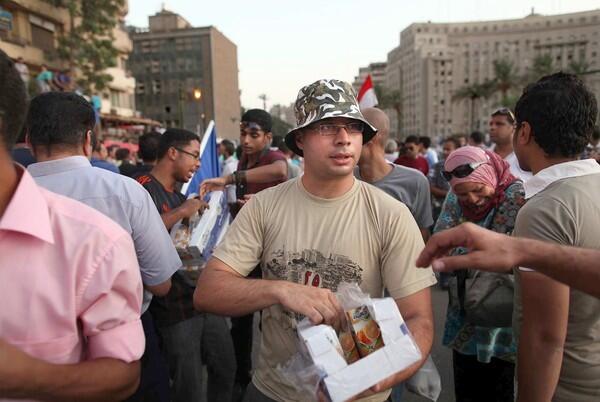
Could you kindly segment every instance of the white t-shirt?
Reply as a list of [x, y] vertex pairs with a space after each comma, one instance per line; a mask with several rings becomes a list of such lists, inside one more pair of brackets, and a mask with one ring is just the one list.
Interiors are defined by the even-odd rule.
[[504, 160], [509, 163], [511, 172], [516, 177], [521, 179], [524, 183], [528, 180], [533, 176], [531, 172], [528, 172], [521, 169], [517, 158], [514, 152], [506, 156]]

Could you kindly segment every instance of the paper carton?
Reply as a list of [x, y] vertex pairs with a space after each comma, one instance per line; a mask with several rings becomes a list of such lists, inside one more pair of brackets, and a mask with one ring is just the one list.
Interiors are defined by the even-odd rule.
[[371, 317], [376, 321], [380, 328], [384, 346], [355, 362], [351, 364], [347, 364], [339, 350], [339, 342], [333, 342], [331, 338], [335, 333], [332, 328], [324, 325], [306, 327], [298, 326], [298, 332], [301, 340], [306, 347], [307, 352], [315, 365], [324, 371], [323, 383], [330, 398], [334, 402], [342, 402], [353, 397], [392, 375], [410, 366], [421, 359], [421, 353], [412, 338], [393, 298], [371, 299], [372, 304], [368, 306]]
[[171, 237], [183, 263], [200, 260], [207, 261], [212, 253], [213, 249], [218, 245], [229, 225], [229, 213], [225, 194], [221, 191], [211, 192], [208, 202], [209, 206], [199, 218], [191, 219], [185, 222], [181, 221], [177, 222], [173, 227], [171, 231]]

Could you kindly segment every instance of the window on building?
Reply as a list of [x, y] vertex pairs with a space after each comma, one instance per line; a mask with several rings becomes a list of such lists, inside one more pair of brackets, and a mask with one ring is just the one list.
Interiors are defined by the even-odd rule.
[[29, 19], [31, 30], [31, 36], [32, 46], [36, 47], [45, 51], [53, 51], [55, 48], [55, 44], [54, 33], [56, 29], [55, 24], [33, 15], [29, 15]]
[[145, 94], [145, 84], [143, 82], [139, 82], [137, 83], [136, 92], [141, 95]]

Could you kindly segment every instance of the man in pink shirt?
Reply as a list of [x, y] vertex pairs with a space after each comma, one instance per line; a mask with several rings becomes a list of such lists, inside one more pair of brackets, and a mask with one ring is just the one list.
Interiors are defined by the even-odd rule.
[[122, 400], [135, 391], [139, 378], [139, 360], [145, 348], [140, 316], [142, 285], [136, 256], [131, 238], [122, 228], [100, 213], [78, 202], [55, 194], [38, 187], [26, 171], [11, 161], [10, 149], [21, 128], [27, 108], [25, 88], [11, 60], [0, 50], [0, 303], [3, 307], [0, 316], [0, 400], [49, 400], [72, 401]]

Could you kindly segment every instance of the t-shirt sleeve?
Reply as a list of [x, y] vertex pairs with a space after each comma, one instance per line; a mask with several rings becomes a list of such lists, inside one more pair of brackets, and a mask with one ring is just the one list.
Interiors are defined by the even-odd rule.
[[431, 207], [431, 196], [428, 179], [424, 177], [420, 177], [416, 182], [415, 217], [419, 228], [425, 229], [433, 225], [433, 221]]
[[266, 158], [267, 164], [271, 164], [277, 161], [282, 161], [287, 164], [287, 159], [284, 154], [278, 151], [272, 151], [267, 154]]
[[132, 227], [133, 231], [132, 235], [136, 250], [142, 276], [142, 280], [145, 285], [154, 286], [161, 284], [170, 278], [182, 265], [181, 261], [171, 239], [150, 195], [143, 189], [141, 206], [136, 209], [132, 223]]
[[136, 256], [133, 244], [129, 234], [124, 234], [106, 248], [98, 257], [96, 266], [92, 268], [92, 274], [88, 277], [83, 279], [82, 293], [78, 295], [78, 314], [81, 324], [83, 333], [86, 338], [88, 346], [88, 358], [92, 359], [103, 358], [113, 358], [128, 362], [139, 360], [143, 353], [145, 345], [145, 338], [140, 319], [142, 298], [142, 285]]
[[[514, 235], [518, 237], [523, 237], [556, 243], [570, 246], [577, 245], [577, 228], [576, 221], [572, 215], [568, 207], [558, 200], [552, 198], [532, 199], [525, 207], [520, 210], [515, 226]], [[520, 267], [525, 271], [531, 270], [526, 267]]]
[[416, 267], [416, 259], [424, 247], [422, 236], [416, 223], [405, 204], [400, 207], [396, 208], [390, 219], [389, 224], [383, 225], [383, 244], [381, 265], [383, 282], [392, 297], [396, 299], [405, 297], [415, 293], [436, 283], [435, 276], [430, 268], [422, 269]]
[[261, 201], [258, 196], [254, 196], [239, 212], [226, 234], [222, 242], [214, 252], [213, 257], [217, 258], [226, 264], [241, 275], [246, 276], [259, 264], [263, 251], [264, 223]]

